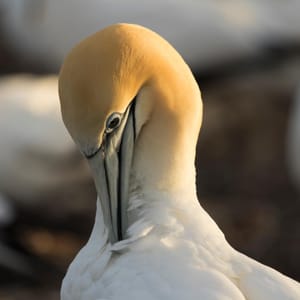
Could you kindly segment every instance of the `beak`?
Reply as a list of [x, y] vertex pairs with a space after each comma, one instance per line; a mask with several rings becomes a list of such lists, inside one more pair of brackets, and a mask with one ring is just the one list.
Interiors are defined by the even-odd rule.
[[108, 230], [109, 239], [112, 244], [124, 239], [128, 225], [128, 217], [127, 213], [129, 190], [130, 173], [132, 162], [135, 138], [135, 101], [133, 101], [124, 114], [120, 126], [110, 133], [106, 134], [100, 149], [93, 157], [88, 160], [93, 172], [96, 188], [101, 204], [103, 214], [104, 222]]

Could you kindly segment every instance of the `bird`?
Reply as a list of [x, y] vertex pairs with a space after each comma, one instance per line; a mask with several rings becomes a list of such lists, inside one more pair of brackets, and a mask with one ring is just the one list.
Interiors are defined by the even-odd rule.
[[59, 73], [59, 93], [63, 122], [81, 152], [86, 158], [91, 169], [98, 194], [95, 221], [90, 237], [70, 265], [62, 283], [61, 300], [169, 299], [237, 300], [300, 299], [300, 286], [298, 282], [246, 256], [232, 248], [226, 240], [223, 233], [199, 202], [196, 191], [194, 163], [203, 110], [200, 90], [189, 67], [177, 51], [163, 38], [151, 30], [136, 24], [117, 23], [109, 26], [88, 37], [75, 46], [66, 57]]
[[300, 83], [293, 99], [291, 106], [290, 112], [287, 129], [286, 152], [286, 157], [288, 169], [291, 181], [296, 189], [300, 192], [300, 162], [299, 158], [300, 144]]
[[67, 184], [75, 178], [81, 178], [82, 174], [78, 175], [74, 171], [74, 165], [69, 167], [67, 163], [63, 164], [75, 151], [74, 144], [65, 129], [60, 117], [59, 101], [57, 93], [58, 79], [56, 75], [35, 76], [28, 74], [19, 74], [2, 76], [0, 82], [0, 138], [1, 142], [0, 165], [0, 192], [9, 195], [9, 199], [14, 199], [16, 206], [25, 205], [39, 206], [35, 204], [45, 201], [45, 197], [40, 197], [52, 188]]
[[[263, 2], [259, 0], [233, 0], [229, 1], [207, 0], [197, 1], [193, 0], [179, 1], [173, 1], [171, 7], [168, 2], [153, 0], [145, 3], [138, 0], [130, 0], [125, 3], [121, 0], [115, 0], [113, 8], [109, 0], [98, 1], [92, 0], [73, 0], [71, 10], [69, 0], [0, 0], [2, 44], [6, 42], [9, 51], [17, 55], [18, 61], [24, 63], [37, 71], [57, 72], [70, 47], [99, 28], [116, 22], [120, 19], [153, 28], [168, 39], [184, 56], [191, 65], [201, 66], [201, 70], [211, 71], [233, 63], [246, 65], [253, 64], [253, 59], [263, 59], [268, 51], [288, 51], [293, 46], [299, 45], [300, 23], [298, 12], [300, 8], [300, 1], [289, 1], [289, 5], [281, 1]], [[166, 20], [166, 10], [168, 15]]]

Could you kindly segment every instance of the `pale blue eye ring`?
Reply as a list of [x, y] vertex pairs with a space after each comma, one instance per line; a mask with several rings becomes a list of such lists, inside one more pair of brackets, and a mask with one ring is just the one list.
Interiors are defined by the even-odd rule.
[[114, 112], [108, 118], [106, 122], [106, 127], [105, 131], [106, 133], [110, 133], [114, 130], [119, 126], [121, 122], [122, 116], [120, 113]]

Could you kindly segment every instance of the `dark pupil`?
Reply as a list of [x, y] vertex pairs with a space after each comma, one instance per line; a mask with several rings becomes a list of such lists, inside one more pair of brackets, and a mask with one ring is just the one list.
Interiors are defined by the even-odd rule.
[[109, 129], [114, 129], [119, 123], [119, 118], [115, 117], [117, 118], [115, 118], [112, 120], [111, 121], [108, 126]]

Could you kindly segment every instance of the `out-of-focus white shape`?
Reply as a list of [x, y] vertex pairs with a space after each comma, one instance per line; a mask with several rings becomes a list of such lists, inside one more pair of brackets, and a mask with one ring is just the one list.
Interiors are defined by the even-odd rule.
[[79, 175], [71, 168], [66, 168], [66, 160], [74, 150], [74, 145], [64, 127], [61, 119], [58, 96], [56, 76], [42, 77], [34, 77], [26, 75], [16, 76], [5, 77], [0, 80], [0, 139], [1, 143], [0, 160], [0, 189], [9, 195], [19, 196], [23, 199], [27, 199], [41, 192], [59, 185]]
[[6, 225], [10, 223], [14, 220], [15, 216], [15, 213], [13, 208], [11, 204], [8, 200], [4, 195], [0, 194], [0, 227], [4, 225]]
[[203, 68], [213, 66], [232, 59], [248, 57], [256, 54], [261, 51], [261, 45], [268, 39], [284, 42], [285, 38], [299, 39], [300, 33], [300, 1], [296, 0], [277, 1], [243, 0], [229, 0], [225, 1], [215, 0], [204, 0], [200, 1], [190, 0], [164, 1], [154, 0], [150, 1], [142, 0], [113, 1], [105, 0], [2, 0], [0, 7], [2, 11], [4, 30], [9, 41], [19, 55], [43, 64], [49, 70], [57, 71], [64, 56], [71, 47], [86, 36], [112, 23], [123, 22], [141, 24], [154, 30], [170, 41], [189, 63], [195, 66], [199, 65]]
[[290, 110], [290, 117], [288, 126], [287, 139], [287, 159], [290, 175], [293, 182], [300, 192], [300, 86], [297, 92], [296, 96]]

